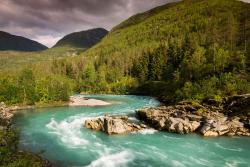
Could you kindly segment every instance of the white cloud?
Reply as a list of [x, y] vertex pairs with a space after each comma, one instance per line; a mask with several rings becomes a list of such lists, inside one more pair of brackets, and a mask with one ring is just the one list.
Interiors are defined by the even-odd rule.
[[50, 47], [54, 46], [57, 41], [61, 39], [61, 37], [55, 37], [51, 35], [39, 35], [34, 38], [33, 39], [33, 40], [38, 41], [42, 44], [47, 46]]
[[250, 3], [250, 0], [240, 0], [244, 2]]

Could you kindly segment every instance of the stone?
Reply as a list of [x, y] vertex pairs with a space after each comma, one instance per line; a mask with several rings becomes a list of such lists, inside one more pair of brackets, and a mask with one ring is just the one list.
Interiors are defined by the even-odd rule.
[[201, 134], [204, 134], [211, 129], [210, 125], [207, 123], [203, 126], [202, 127], [200, 131]]
[[156, 124], [157, 128], [158, 129], [160, 129], [158, 130], [166, 128], [165, 127], [166, 117], [165, 119], [164, 117], [162, 118], [161, 119], [157, 121], [157, 126]]
[[107, 134], [111, 135], [112, 134], [122, 134], [127, 133], [132, 131], [133, 129], [130, 125], [126, 124], [128, 123], [122, 119], [118, 118], [106, 117], [104, 119], [104, 130]]
[[194, 122], [191, 122], [191, 131], [194, 132], [195, 131], [200, 127], [201, 123], [196, 121], [192, 121]]
[[212, 131], [208, 131], [203, 134], [205, 137], [215, 137], [219, 136], [218, 132]]
[[218, 134], [221, 136], [229, 132], [229, 127], [226, 125], [222, 125], [218, 127], [217, 130]]
[[101, 120], [102, 119], [98, 119], [96, 120], [86, 120], [85, 123], [85, 127], [90, 129], [97, 130], [98, 131], [103, 129], [103, 124]]
[[108, 116], [108, 115], [101, 118], [96, 118], [88, 120], [85, 121], [85, 127], [91, 129], [105, 132], [106, 133], [109, 135], [116, 134], [124, 134], [132, 132], [141, 130], [146, 128], [147, 126], [145, 125], [137, 124], [129, 121], [127, 116]]
[[187, 117], [189, 120], [194, 121], [200, 121], [202, 118], [202, 116], [192, 114], [188, 114]]

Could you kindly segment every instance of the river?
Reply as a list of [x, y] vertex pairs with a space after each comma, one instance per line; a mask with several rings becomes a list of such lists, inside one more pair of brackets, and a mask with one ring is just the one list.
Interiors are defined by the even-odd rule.
[[155, 98], [140, 96], [99, 95], [87, 95], [87, 97], [92, 97], [110, 102], [113, 105], [98, 107], [61, 107], [26, 110], [21, 112], [16, 116], [15, 121], [16, 126], [20, 129], [20, 141], [19, 148], [39, 154], [54, 163], [64, 167], [81, 167], [85, 166], [94, 167], [170, 167], [174, 166], [179, 167], [189, 167], [212, 166], [219, 167], [226, 166], [230, 167], [239, 166], [246, 167], [250, 165], [250, 138], [244, 137], [232, 137], [204, 138], [196, 134], [186, 135], [181, 135], [164, 132], [160, 132], [150, 129], [130, 134], [109, 136], [101, 132], [94, 131], [84, 128], [84, 120], [95, 117], [103, 116], [104, 114], [129, 115], [129, 119], [135, 120], [134, 113], [135, 110], [143, 107], [159, 106], [159, 102]]

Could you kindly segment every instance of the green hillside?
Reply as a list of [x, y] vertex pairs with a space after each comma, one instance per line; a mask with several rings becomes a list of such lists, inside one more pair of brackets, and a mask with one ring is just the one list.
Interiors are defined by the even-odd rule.
[[72, 33], [67, 35], [57, 42], [54, 48], [57, 47], [69, 47], [80, 48], [84, 48], [86, 49], [91, 47], [101, 41], [102, 38], [108, 34], [108, 31], [102, 28], [94, 28], [96, 29], [92, 29], [84, 31]]
[[150, 10], [143, 13], [140, 13], [133, 16], [116, 26], [110, 31], [117, 31], [115, 30], [126, 28], [130, 26], [138, 24], [142, 22], [151, 17], [153, 17], [157, 14], [158, 14], [163, 11], [167, 9], [168, 8], [175, 6], [177, 3], [168, 3], [168, 4], [161, 6], [155, 8]]
[[53, 48], [45, 50], [46, 51], [28, 52], [8, 51], [1, 51], [0, 54], [0, 70], [4, 70], [8, 69], [9, 70], [13, 69], [13, 67], [18, 68], [22, 68], [25, 64], [25, 66], [39, 63], [53, 61], [51, 60], [59, 59], [67, 57], [73, 57], [77, 56], [85, 50], [83, 49], [74, 48], [66, 47], [56, 47], [58, 48]]
[[[199, 98], [227, 95], [241, 93], [249, 91], [250, 39], [250, 4], [234, 0], [188, 0], [186, 1], [169, 4], [156, 8], [144, 13], [134, 16], [115, 27], [105, 39], [83, 55], [96, 58], [93, 63], [95, 68], [96, 75], [100, 75], [98, 71], [102, 71], [104, 78], [103, 85], [116, 84], [121, 81], [125, 90], [130, 88], [131, 84], [140, 87], [135, 91], [139, 93], [152, 94], [165, 96], [172, 95], [179, 98]], [[130, 78], [127, 84], [124, 78]], [[93, 86], [86, 86], [93, 90]], [[82, 90], [89, 89], [83, 86]], [[95, 89], [99, 90], [100, 86]], [[133, 84], [130, 77], [132, 77]]]
[[[115, 27], [101, 42], [79, 56], [59, 60], [55, 60], [50, 63], [35, 65], [32, 67], [33, 71], [24, 71], [17, 73], [19, 80], [15, 79], [8, 79], [11, 86], [16, 88], [17, 93], [13, 92], [15, 98], [11, 99], [11, 103], [16, 102], [23, 103], [66, 99], [71, 91], [98, 93], [129, 93], [146, 94], [164, 97], [168, 102], [184, 99], [192, 99], [215, 98], [219, 101], [224, 95], [229, 95], [250, 92], [250, 21], [250, 4], [234, 0], [186, 0], [178, 3], [168, 4], [134, 16]], [[27, 94], [23, 94], [27, 88], [18, 86], [24, 80], [35, 79], [32, 90], [29, 90], [34, 98], [27, 100]], [[44, 76], [55, 77], [57, 85]], [[0, 100], [10, 101], [3, 92]], [[6, 87], [6, 81], [3, 81], [4, 85], [0, 87]], [[48, 88], [46, 84], [52, 86]], [[58, 92], [60, 96], [55, 96]], [[64, 91], [60, 91], [62, 87]]]

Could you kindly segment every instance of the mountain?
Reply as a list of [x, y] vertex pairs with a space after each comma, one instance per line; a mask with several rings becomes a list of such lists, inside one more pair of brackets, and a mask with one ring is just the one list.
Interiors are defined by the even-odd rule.
[[[106, 38], [83, 54], [83, 56], [91, 56], [95, 58], [91, 60], [94, 66], [85, 69], [89, 72], [90, 68], [98, 75], [101, 70], [102, 72], [104, 83], [109, 86], [105, 87], [101, 83], [102, 89], [110, 90], [110, 85], [120, 85], [114, 91], [123, 90], [131, 90], [131, 86], [139, 86], [136, 92], [148, 94], [160, 95], [164, 96], [173, 95], [179, 98], [196, 98], [201, 99], [207, 97], [218, 97], [250, 91], [250, 4], [235, 0], [185, 0], [183, 1], [167, 4], [136, 15], [132, 17], [113, 28]], [[98, 91], [101, 85], [96, 84], [91, 87], [92, 91], [95, 86]]]
[[[57, 101], [67, 99], [73, 90], [79, 92], [89, 93], [136, 94], [150, 95], [161, 97], [167, 102], [174, 102], [187, 99], [194, 100], [194, 105], [196, 100], [211, 99], [218, 101], [222, 101], [223, 97], [237, 94], [250, 93], [250, 4], [235, 0], [185, 0], [183, 1], [164, 5], [136, 15], [132, 17], [113, 28], [109, 34], [98, 43], [86, 51], [60, 58], [56, 58], [49, 62], [35, 64], [29, 71], [17, 72], [16, 68], [12, 73], [7, 70], [9, 75], [7, 77], [5, 71], [0, 72], [0, 101], [6, 101], [10, 103], [26, 103], [23, 92], [24, 85], [20, 85], [18, 78], [22, 78], [26, 79], [26, 73], [29, 73], [35, 80], [29, 93], [33, 98], [28, 99], [31, 103], [40, 101], [44, 102]], [[27, 92], [29, 87], [29, 80], [27, 80]], [[7, 67], [14, 67], [11, 64]]]
[[6, 32], [0, 31], [0, 50], [3, 51], [9, 50], [18, 51], [39, 51], [47, 49], [47, 47], [37, 42], [23, 37], [10, 34]]
[[78, 48], [89, 48], [101, 41], [108, 33], [108, 31], [102, 28], [95, 28], [97, 29], [92, 29], [84, 31], [79, 32], [75, 32], [67, 35], [60, 40], [58, 41], [54, 47], [59, 47], [66, 46]]

